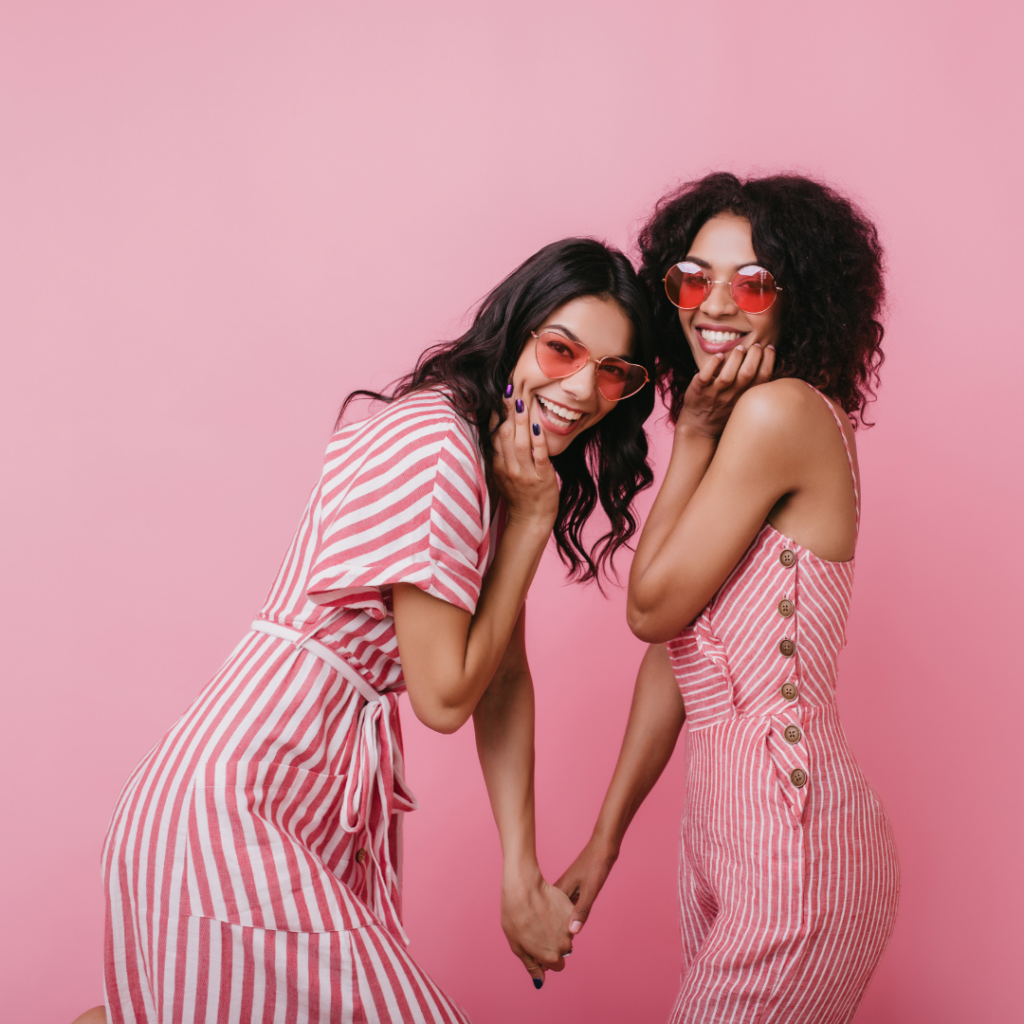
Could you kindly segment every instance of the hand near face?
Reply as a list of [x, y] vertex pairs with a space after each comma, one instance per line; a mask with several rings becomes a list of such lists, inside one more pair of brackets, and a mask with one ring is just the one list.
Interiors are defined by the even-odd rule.
[[684, 405], [676, 425], [676, 431], [694, 431], [715, 439], [719, 438], [738, 399], [749, 388], [771, 380], [775, 361], [775, 349], [771, 346], [764, 350], [757, 343], [745, 351], [739, 346], [708, 360], [690, 382], [684, 397]]
[[541, 879], [537, 885], [519, 888], [503, 887], [501, 906], [502, 926], [514, 954], [520, 958], [537, 987], [542, 987], [545, 970], [560, 971], [565, 967], [564, 955], [571, 950], [572, 940], [569, 925], [574, 907], [564, 892]]
[[549, 457], [545, 433], [529, 421], [535, 399], [525, 390], [520, 394], [506, 397], [507, 417], [493, 435], [494, 454], [492, 468], [496, 485], [507, 505], [510, 520], [530, 520], [546, 523], [549, 528], [553, 527], [558, 508], [559, 496], [558, 479]]

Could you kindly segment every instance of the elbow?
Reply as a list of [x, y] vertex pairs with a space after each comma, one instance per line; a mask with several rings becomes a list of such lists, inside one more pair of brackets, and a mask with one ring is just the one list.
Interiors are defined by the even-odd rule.
[[632, 633], [639, 639], [648, 644], [660, 644], [665, 643], [674, 638], [680, 631], [681, 626], [673, 621], [668, 621], [663, 614], [659, 614], [657, 609], [646, 610], [639, 607], [634, 601], [630, 600], [627, 605], [627, 623]]
[[417, 719], [428, 728], [435, 732], [446, 735], [455, 733], [471, 718], [472, 709], [459, 707], [451, 707], [437, 701], [415, 701], [410, 694], [410, 702]]
[[672, 639], [679, 632], [663, 626], [649, 616], [630, 616], [628, 620], [629, 626], [633, 634], [642, 641], [649, 644], [663, 644]]

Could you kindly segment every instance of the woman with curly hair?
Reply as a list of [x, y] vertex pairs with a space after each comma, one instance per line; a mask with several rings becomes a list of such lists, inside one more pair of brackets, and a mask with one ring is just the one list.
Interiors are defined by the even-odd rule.
[[660, 378], [675, 424], [672, 460], [638, 545], [630, 576], [628, 617], [633, 633], [651, 644], [640, 670], [620, 758], [591, 839], [559, 884], [578, 904], [571, 930], [578, 933], [616, 858], [629, 821], [668, 761], [684, 721], [688, 721], [687, 774], [679, 885], [683, 947], [682, 983], [670, 1020], [695, 1024], [836, 1024], [851, 1020], [893, 929], [900, 875], [888, 819], [846, 742], [835, 705], [836, 671], [851, 595], [861, 502], [853, 427], [862, 422], [881, 363], [882, 252], [875, 228], [852, 203], [827, 186], [797, 175], [746, 180], [718, 172], [686, 185], [661, 201], [640, 236], [643, 278], [652, 292], [660, 334]]
[[[368, 419], [337, 425], [322, 471], [270, 593], [250, 630], [210, 684], [136, 769], [119, 798], [103, 853], [107, 894], [106, 997], [111, 1022], [455, 1022], [465, 1015], [408, 956], [401, 923], [400, 828], [403, 813], [417, 806], [404, 780], [398, 699], [405, 690], [420, 721], [449, 734], [474, 717], [479, 755], [503, 847], [502, 922], [511, 944], [540, 988], [545, 969], [560, 970], [571, 944], [569, 899], [542, 878], [535, 850], [533, 788], [533, 690], [525, 649], [524, 600], [551, 534], [574, 577], [591, 580], [635, 531], [632, 498], [652, 481], [643, 424], [653, 407], [654, 356], [648, 298], [627, 257], [592, 239], [566, 239], [539, 251], [490, 292], [464, 336], [429, 350]], [[585, 544], [581, 532], [599, 501], [610, 525], [605, 535]]]

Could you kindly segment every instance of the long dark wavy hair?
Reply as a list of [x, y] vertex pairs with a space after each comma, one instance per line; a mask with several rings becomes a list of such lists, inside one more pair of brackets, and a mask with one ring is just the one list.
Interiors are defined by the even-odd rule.
[[[392, 384], [385, 393], [360, 390], [348, 395], [338, 419], [356, 396], [391, 402], [416, 390], [445, 387], [461, 415], [477, 427], [485, 460], [493, 453], [490, 423], [495, 412], [501, 422], [505, 416], [504, 391], [528, 338], [556, 309], [577, 298], [589, 296], [615, 300], [632, 325], [632, 361], [644, 366], [653, 381], [655, 372], [655, 356], [648, 296], [629, 260], [620, 252], [592, 238], [569, 238], [548, 245], [521, 264], [484, 298], [469, 329], [457, 340], [436, 344], [422, 353], [413, 370]], [[607, 573], [614, 553], [634, 535], [638, 524], [631, 505], [638, 492], [651, 484], [654, 476], [647, 460], [648, 444], [643, 425], [654, 408], [655, 388], [647, 387], [617, 405], [594, 427], [585, 432], [551, 460], [560, 479], [559, 507], [554, 529], [557, 548], [572, 580], [598, 580], [600, 571]], [[588, 547], [583, 538], [584, 527], [599, 500], [610, 527]]]
[[685, 184], [662, 198], [637, 239], [643, 261], [639, 273], [652, 296], [658, 343], [658, 382], [674, 421], [682, 410], [684, 393], [697, 368], [679, 320], [678, 311], [665, 294], [663, 279], [668, 270], [687, 255], [693, 240], [706, 221], [721, 213], [734, 213], [750, 220], [753, 246], [758, 262], [772, 273], [783, 290], [779, 296], [781, 323], [774, 376], [802, 378], [832, 398], [848, 413], [854, 426], [867, 425], [864, 416], [867, 404], [874, 399], [883, 357], [880, 345], [885, 331], [879, 319], [885, 298], [884, 255], [875, 225], [849, 200], [828, 185], [800, 175], [780, 175], [742, 180], [731, 173], [714, 173]]

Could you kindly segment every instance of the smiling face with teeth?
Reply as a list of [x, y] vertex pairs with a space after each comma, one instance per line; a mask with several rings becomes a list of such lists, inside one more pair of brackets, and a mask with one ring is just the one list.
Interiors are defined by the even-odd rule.
[[709, 219], [699, 230], [687, 254], [679, 258], [701, 265], [710, 279], [718, 282], [700, 306], [691, 310], [678, 309], [678, 316], [699, 370], [719, 352], [726, 352], [741, 344], [747, 349], [756, 342], [763, 347], [777, 344], [780, 326], [780, 301], [776, 301], [766, 312], [757, 314], [746, 313], [737, 306], [730, 291], [729, 282], [741, 267], [759, 264], [753, 245], [750, 224], [746, 218], [735, 214], [723, 213]]
[[592, 360], [576, 374], [556, 381], [546, 377], [538, 366], [535, 353], [535, 339], [531, 337], [525, 346], [516, 365], [512, 381], [516, 393], [529, 403], [531, 422], [538, 423], [544, 432], [549, 453], [554, 456], [564, 451], [576, 436], [598, 423], [617, 404], [601, 395], [596, 386], [596, 361], [606, 356], [618, 356], [627, 360], [631, 358], [633, 329], [629, 319], [615, 300], [594, 296], [585, 296], [570, 301], [552, 312], [535, 330], [538, 335], [546, 331], [558, 331], [570, 339], [584, 344], [590, 351]]

